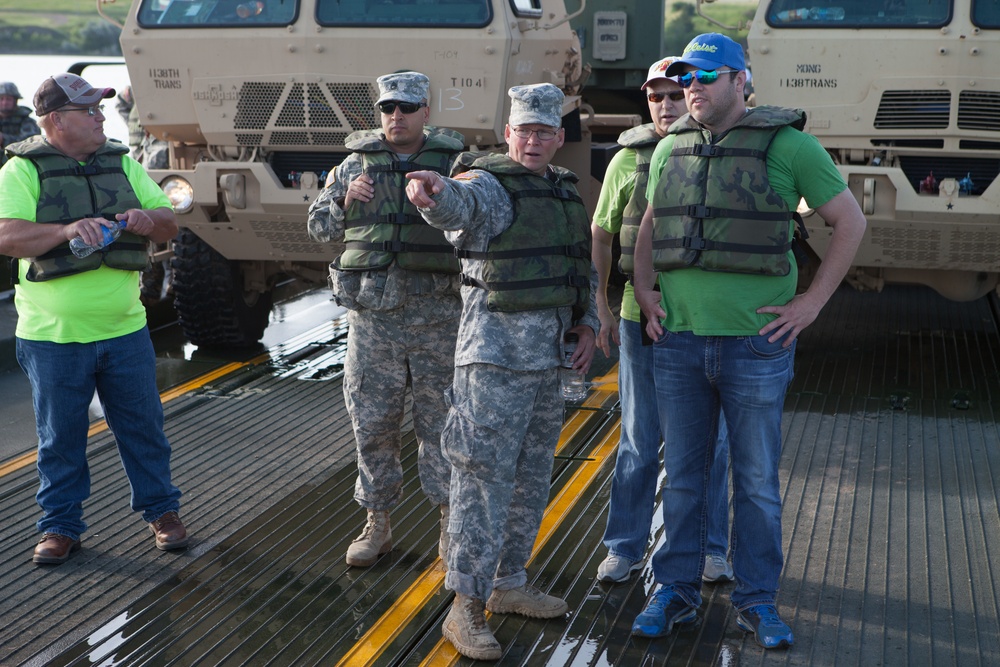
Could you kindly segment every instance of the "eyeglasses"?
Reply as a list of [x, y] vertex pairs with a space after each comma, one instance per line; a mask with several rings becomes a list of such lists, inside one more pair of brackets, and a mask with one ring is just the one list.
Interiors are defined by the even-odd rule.
[[740, 70], [726, 69], [719, 69], [715, 70], [697, 70], [693, 72], [689, 72], [678, 77], [678, 83], [682, 88], [686, 88], [690, 87], [696, 78], [699, 84], [708, 85], [713, 83], [718, 80], [720, 74], [735, 72]]
[[81, 111], [86, 112], [88, 116], [95, 117], [99, 111], [103, 114], [103, 112], [106, 106], [102, 104], [89, 107], [65, 107], [57, 111]]
[[511, 128], [512, 133], [518, 137], [524, 139], [529, 139], [533, 133], [541, 141], [549, 141], [556, 137], [558, 131], [546, 129], [530, 129], [521, 127]]
[[669, 93], [651, 92], [647, 93], [647, 98], [649, 102], [656, 103], [661, 103], [665, 97], [675, 102], [680, 101], [684, 99], [684, 95], [683, 91], [675, 91]]
[[427, 105], [423, 103], [412, 103], [392, 101], [379, 102], [377, 106], [380, 112], [384, 114], [390, 114], [394, 113], [397, 107], [400, 109], [403, 114], [412, 114], [416, 112]]

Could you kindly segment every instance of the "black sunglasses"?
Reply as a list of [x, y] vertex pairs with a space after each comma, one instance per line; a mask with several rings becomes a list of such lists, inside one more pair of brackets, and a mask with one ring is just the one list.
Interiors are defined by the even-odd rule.
[[653, 103], [661, 103], [664, 99], [666, 97], [675, 102], [683, 100], [685, 95], [683, 91], [674, 91], [669, 93], [651, 92], [647, 93], [647, 99]]
[[405, 114], [411, 114], [426, 106], [424, 103], [412, 103], [392, 101], [384, 101], [377, 104], [377, 107], [381, 113], [388, 114], [394, 113], [397, 107]]

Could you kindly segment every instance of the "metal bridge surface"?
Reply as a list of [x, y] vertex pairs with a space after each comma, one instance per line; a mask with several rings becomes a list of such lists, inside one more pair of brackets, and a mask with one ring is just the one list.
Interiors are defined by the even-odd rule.
[[[627, 584], [609, 586], [595, 582], [619, 428], [616, 388], [612, 382], [592, 391], [584, 406], [568, 408], [553, 477], [551, 499], [528, 574], [536, 586], [568, 599], [568, 617], [546, 621], [494, 616], [489, 621], [504, 649], [503, 665], [1000, 665], [1000, 592], [991, 554], [1000, 553], [998, 398], [1000, 349], [994, 300], [952, 303], [921, 287], [892, 287], [877, 295], [841, 289], [799, 342], [795, 379], [786, 401], [781, 469], [786, 556], [778, 607], [796, 632], [794, 648], [766, 653], [735, 625], [726, 585], [706, 585], [697, 625], [656, 641], [629, 636], [630, 625], [654, 584], [649, 567]], [[163, 395], [176, 484], [185, 492], [181, 509], [195, 539], [182, 554], [157, 552], [142, 521], [128, 510], [128, 486], [109, 433], [100, 422], [91, 428], [90, 464], [94, 490], [85, 512], [90, 526], [81, 551], [58, 568], [33, 566], [36, 472], [22, 460], [0, 465], [0, 665], [463, 665], [438, 629], [450, 601], [437, 555], [438, 513], [419, 493], [412, 427], [404, 424], [405, 501], [392, 513], [395, 549], [370, 569], [348, 568], [342, 557], [365, 519], [354, 499], [353, 435], [342, 399], [341, 371], [347, 324], [340, 318], [272, 348], [262, 356], [176, 388]], [[656, 513], [651, 543], [660, 544], [662, 518]]]

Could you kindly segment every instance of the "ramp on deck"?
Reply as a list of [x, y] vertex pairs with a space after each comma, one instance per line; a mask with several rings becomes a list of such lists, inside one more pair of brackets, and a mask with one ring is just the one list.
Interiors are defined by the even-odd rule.
[[[794, 383], [786, 404], [782, 466], [786, 560], [778, 606], [796, 632], [795, 648], [764, 653], [734, 625], [727, 586], [707, 586], [698, 625], [660, 640], [632, 639], [628, 630], [653, 585], [649, 568], [626, 585], [605, 586], [592, 579], [600, 560], [618, 421], [614, 389], [593, 392], [583, 409], [568, 409], [548, 513], [529, 573], [538, 587], [566, 597], [572, 613], [554, 622], [495, 617], [489, 620], [506, 652], [501, 664], [558, 665], [908, 665], [1000, 665], [1000, 590], [990, 557], [1000, 546], [997, 476], [1000, 454], [997, 414], [1000, 342], [991, 301], [953, 304], [922, 288], [891, 288], [878, 295], [841, 290], [800, 342]], [[196, 539], [183, 555], [156, 552], [142, 522], [128, 511], [128, 488], [109, 434], [96, 425], [91, 443], [93, 494], [85, 513], [91, 525], [81, 552], [55, 569], [32, 566], [36, 476], [31, 465], [0, 474], [0, 665], [451, 664], [455, 654], [440, 642], [439, 625], [450, 601], [436, 556], [437, 513], [418, 492], [412, 431], [404, 427], [405, 502], [393, 512], [395, 550], [369, 570], [347, 568], [342, 555], [365, 521], [353, 498], [353, 436], [344, 408], [339, 374], [346, 324], [338, 320], [271, 350], [269, 355], [166, 395], [167, 430], [173, 444], [175, 480], [185, 492], [183, 513]], [[662, 519], [657, 514], [652, 541], [658, 544]]]

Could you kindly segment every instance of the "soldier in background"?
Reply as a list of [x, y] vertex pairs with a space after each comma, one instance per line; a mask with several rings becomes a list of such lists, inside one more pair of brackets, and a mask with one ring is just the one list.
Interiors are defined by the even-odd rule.
[[116, 109], [127, 126], [129, 134], [129, 144], [134, 158], [148, 169], [166, 169], [169, 164], [169, 143], [156, 138], [144, 129], [140, 120], [140, 113], [135, 101], [130, 84], [124, 88], [118, 95], [116, 101]]
[[572, 359], [575, 370], [585, 374], [590, 367], [599, 323], [593, 297], [597, 274], [592, 270], [588, 213], [574, 185], [578, 178], [570, 171], [548, 164], [565, 140], [561, 125], [563, 93], [551, 83], [511, 87], [511, 113], [504, 132], [509, 154], [481, 156], [453, 180], [428, 171], [409, 174], [408, 196], [428, 222], [444, 231], [463, 261], [463, 312], [455, 358], [454, 381], [449, 393], [451, 406], [442, 440], [442, 448], [453, 466], [451, 495], [452, 509], [446, 586], [457, 594], [442, 627], [443, 634], [461, 654], [474, 659], [498, 660], [503, 652], [485, 620], [484, 608], [493, 613], [515, 613], [534, 618], [556, 618], [567, 613], [567, 603], [528, 584], [526, 568], [549, 497], [553, 459], [561, 428], [564, 406], [558, 375], [565, 333], [576, 333], [580, 340]]
[[401, 72], [378, 77], [381, 130], [354, 132], [344, 145], [353, 151], [332, 173], [325, 188], [310, 207], [308, 225], [310, 236], [318, 242], [345, 242], [345, 249], [330, 266], [331, 283], [337, 303], [349, 309], [348, 351], [345, 366], [344, 395], [356, 436], [359, 474], [354, 498], [369, 511], [366, 526], [347, 551], [346, 562], [353, 566], [369, 566], [393, 547], [389, 511], [400, 502], [403, 478], [400, 460], [401, 430], [407, 386], [411, 389], [413, 422], [419, 446], [418, 463], [422, 489], [430, 501], [441, 508], [442, 526], [439, 547], [442, 560], [447, 550], [447, 522], [451, 467], [441, 454], [441, 433], [449, 407], [444, 394], [452, 378], [455, 342], [461, 308], [458, 261], [442, 233], [426, 224], [405, 196], [405, 173], [420, 169], [447, 174], [465, 142], [460, 133], [428, 126], [429, 79], [419, 72]]
[[[32, 136], [42, 134], [37, 122], [31, 117], [31, 108], [16, 104], [22, 96], [14, 82], [0, 82], [0, 149], [4, 149], [9, 145], [19, 142]], [[0, 150], [0, 166], [6, 160], [6, 156]]]

